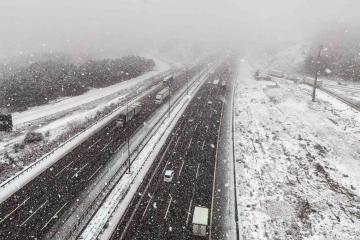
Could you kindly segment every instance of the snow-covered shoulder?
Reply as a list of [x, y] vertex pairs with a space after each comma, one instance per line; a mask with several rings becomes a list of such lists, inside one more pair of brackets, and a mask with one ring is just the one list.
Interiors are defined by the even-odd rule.
[[318, 102], [312, 103], [310, 94], [297, 85], [285, 80], [272, 82], [254, 80], [252, 76], [254, 70], [248, 61], [242, 61], [239, 67], [235, 100], [235, 142], [240, 234], [248, 239], [357, 239], [360, 233], [360, 144], [360, 114], [337, 100], [328, 96], [324, 93], [318, 91]]

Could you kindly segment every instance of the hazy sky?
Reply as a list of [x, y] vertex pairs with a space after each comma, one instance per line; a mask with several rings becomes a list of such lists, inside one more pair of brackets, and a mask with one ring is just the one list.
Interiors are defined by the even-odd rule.
[[351, 21], [359, 21], [357, 12], [360, 6], [360, 0], [132, 0], [1, 0], [0, 5], [0, 57], [42, 51], [65, 51], [77, 54], [81, 52], [120, 52], [127, 49], [143, 51], [160, 46], [165, 43], [169, 45], [184, 41], [207, 45], [219, 46], [223, 45], [240, 46], [253, 42], [268, 43], [287, 41], [301, 41], [316, 33], [319, 29], [330, 24]]

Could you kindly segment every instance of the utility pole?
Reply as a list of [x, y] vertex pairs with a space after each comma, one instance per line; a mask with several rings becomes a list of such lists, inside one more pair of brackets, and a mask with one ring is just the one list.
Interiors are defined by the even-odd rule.
[[186, 68], [185, 76], [186, 74], [187, 88], [187, 95], [189, 95], [189, 84], [188, 71], [188, 65]]
[[169, 114], [169, 118], [170, 118], [171, 108], [171, 89], [170, 80], [172, 79], [168, 79], [169, 94], [169, 106], [168, 110]]
[[173, 75], [169, 75], [171, 76], [167, 76], [164, 80], [164, 82], [166, 82], [168, 86], [169, 92], [169, 102], [168, 109], [169, 117], [170, 119], [171, 107], [171, 84], [170, 86], [172, 79], [173, 81]]
[[316, 64], [315, 79], [313, 85], [312, 101], [315, 102], [315, 100], [317, 84], [318, 75], [320, 62], [321, 50], [322, 52], [323, 46], [321, 45], [320, 44], [318, 54], [316, 62]]
[[[130, 150], [130, 132], [127, 138], [127, 142], [128, 156], [128, 173], [131, 173], [131, 165]], [[128, 120], [128, 102], [126, 108], [127, 108], [126, 121]]]

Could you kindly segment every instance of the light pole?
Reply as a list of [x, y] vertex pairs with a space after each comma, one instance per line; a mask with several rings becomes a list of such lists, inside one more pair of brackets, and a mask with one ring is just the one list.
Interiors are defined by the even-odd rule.
[[[128, 173], [131, 173], [131, 165], [130, 150], [130, 132], [127, 138], [127, 142], [128, 158]], [[126, 119], [125, 123], [126, 123], [128, 116], [129, 112], [128, 114], [128, 104], [127, 102], [126, 109], [127, 109], [126, 114]]]
[[315, 100], [317, 84], [318, 75], [320, 62], [321, 50], [322, 52], [323, 47], [321, 44], [319, 47], [318, 54], [316, 62], [315, 76], [315, 80], [314, 81], [313, 86], [312, 101], [315, 102]]
[[187, 95], [189, 95], [189, 81], [188, 72], [189, 66], [187, 66], [186, 68], [185, 77], [186, 75], [187, 89]]
[[171, 107], [171, 87], [170, 83], [173, 79], [173, 75], [169, 75], [171, 76], [167, 76], [164, 80], [164, 82], [166, 82], [168, 86], [169, 92], [169, 102], [168, 109], [169, 117], [170, 119]]

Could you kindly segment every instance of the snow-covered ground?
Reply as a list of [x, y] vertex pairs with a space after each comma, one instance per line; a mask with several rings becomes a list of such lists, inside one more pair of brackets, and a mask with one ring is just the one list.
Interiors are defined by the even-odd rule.
[[257, 57], [258, 61], [253, 63], [256, 69], [261, 69], [265, 71], [270, 70], [279, 70], [291, 73], [299, 71], [302, 67], [305, 59], [309, 50], [310, 45], [306, 43], [298, 43], [291, 45], [284, 49], [275, 51], [277, 50], [268, 51], [258, 50]]
[[[69, 112], [74, 110], [85, 104], [88, 104], [92, 102], [97, 100], [101, 103], [107, 102], [111, 99], [118, 97], [118, 92], [138, 85], [149, 79], [153, 76], [161, 72], [163, 72], [169, 69], [169, 64], [165, 63], [160, 60], [155, 60], [156, 65], [153, 71], [144, 74], [136, 78], [125, 81], [103, 88], [95, 88], [88, 91], [83, 94], [78, 96], [70, 97], [59, 99], [48, 104], [36, 107], [33, 107], [25, 111], [13, 114], [13, 120], [15, 127], [19, 127], [23, 124], [52, 115], [57, 114], [64, 111]], [[115, 96], [111, 96], [115, 94]]]
[[360, 83], [345, 81], [337, 81], [329, 79], [322, 79], [323, 83], [323, 87], [339, 95], [348, 99], [352, 102], [359, 105], [360, 107]]
[[[105, 88], [93, 89], [81, 95], [73, 97], [61, 99], [45, 105], [31, 108], [23, 112], [14, 114], [15, 131], [11, 133], [0, 133], [0, 152], [1, 174], [0, 178], [4, 179], [15, 172], [20, 170], [35, 159], [25, 157], [40, 148], [47, 143], [51, 145], [52, 142], [57, 142], [67, 134], [69, 139], [76, 132], [72, 129], [81, 128], [81, 124], [85, 126], [100, 113], [114, 108], [123, 103], [128, 99], [144, 91], [151, 86], [153, 76], [169, 71], [170, 65], [160, 60], [155, 59], [156, 65], [154, 70], [141, 76]], [[42, 133], [46, 135], [45, 140], [39, 143], [39, 146], [34, 145], [18, 148], [15, 152], [15, 145], [21, 145], [24, 139], [25, 133], [31, 130]], [[7, 154], [13, 159], [13, 164], [8, 164], [9, 159], [4, 155]], [[51, 146], [56, 146], [56, 143]], [[51, 149], [45, 150], [50, 151]]]
[[255, 81], [252, 76], [254, 71], [253, 64], [245, 60], [240, 63], [235, 96], [235, 145], [240, 235], [242, 239], [352, 239], [359, 239], [360, 227], [360, 114], [344, 104], [318, 90], [318, 102], [312, 103], [308, 92], [289, 81], [279, 81], [273, 82]]

